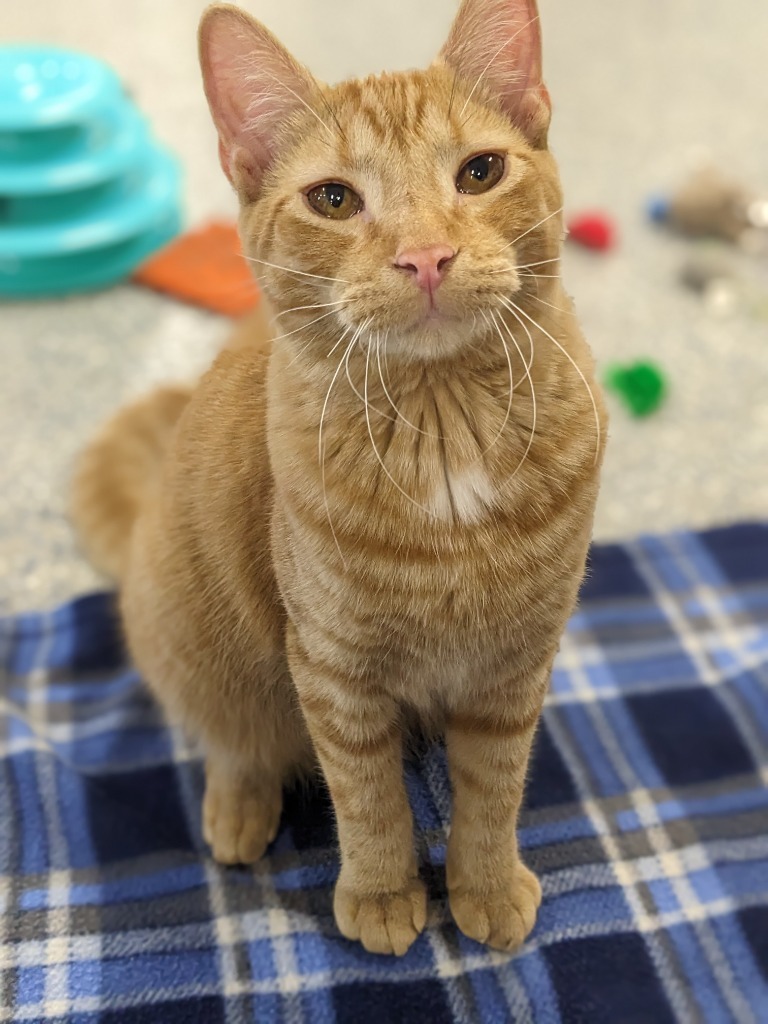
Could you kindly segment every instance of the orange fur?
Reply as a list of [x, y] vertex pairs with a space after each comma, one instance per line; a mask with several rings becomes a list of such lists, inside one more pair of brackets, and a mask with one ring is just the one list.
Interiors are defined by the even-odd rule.
[[101, 570], [115, 579], [121, 579], [126, 571], [131, 533], [141, 505], [159, 484], [162, 460], [177, 422], [191, 395], [191, 390], [180, 387], [164, 387], [120, 410], [91, 443], [81, 457], [76, 468], [72, 497], [75, 516], [90, 559]]
[[[263, 28], [233, 7], [213, 7], [202, 20], [201, 53], [207, 92], [220, 137], [222, 164], [240, 193], [243, 247], [277, 313], [273, 337], [249, 330], [217, 360], [185, 406], [162, 464], [162, 484], [137, 497], [133, 477], [121, 482], [117, 465], [163, 395], [121, 414], [83, 465], [75, 513], [86, 536], [123, 538], [102, 562], [119, 571], [126, 631], [135, 662], [172, 716], [202, 739], [206, 755], [205, 831], [216, 857], [225, 862], [256, 860], [275, 833], [284, 781], [319, 760], [335, 805], [342, 861], [334, 907], [340, 930], [373, 951], [403, 953], [425, 924], [425, 894], [418, 875], [401, 765], [404, 723], [413, 715], [445, 733], [455, 803], [447, 857], [449, 897], [455, 920], [467, 935], [506, 950], [520, 943], [534, 924], [541, 887], [518, 857], [515, 830], [528, 757], [557, 646], [583, 576], [605, 434], [605, 415], [590, 356], [560, 282], [561, 196], [556, 167], [546, 147], [549, 98], [542, 84], [533, 0], [465, 0], [442, 58], [427, 71], [385, 75], [329, 88], [315, 83]], [[437, 317], [425, 318], [425, 295], [392, 262], [401, 249], [440, 243], [458, 252], [437, 295]], [[516, 33], [504, 53], [523, 67], [528, 100], [472, 72], [501, 30]], [[349, 220], [323, 219], [307, 206], [306, 190], [327, 180], [347, 183], [364, 198], [364, 211]], [[506, 175], [493, 190], [478, 196], [457, 194], [453, 181], [466, 159], [491, 150], [505, 156]]]

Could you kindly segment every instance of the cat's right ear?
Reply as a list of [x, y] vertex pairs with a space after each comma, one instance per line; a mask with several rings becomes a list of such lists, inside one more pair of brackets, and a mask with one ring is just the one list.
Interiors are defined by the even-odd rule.
[[309, 105], [318, 88], [310, 73], [293, 58], [268, 30], [245, 12], [229, 4], [215, 4], [204, 11], [199, 30], [199, 54], [205, 92], [218, 134], [220, 162], [225, 174], [241, 197], [251, 201], [258, 196], [264, 175], [274, 158], [279, 140], [280, 127], [300, 108]]
[[442, 61], [467, 83], [473, 96], [478, 88], [489, 93], [536, 148], [545, 148], [551, 113], [550, 97], [542, 78], [541, 32], [536, 0], [462, 0], [448, 39], [440, 54]]

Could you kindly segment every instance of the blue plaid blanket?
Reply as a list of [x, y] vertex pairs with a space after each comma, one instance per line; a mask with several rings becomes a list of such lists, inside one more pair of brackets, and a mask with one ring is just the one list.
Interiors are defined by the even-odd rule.
[[163, 723], [157, 707], [125, 661], [109, 595], [89, 596], [51, 612], [0, 621], [2, 783], [0, 796], [0, 1020], [122, 1024], [196, 1022], [339, 1022], [353, 1024], [534, 1021], [600, 1024], [768, 1021], [768, 525], [745, 525], [698, 534], [684, 533], [594, 549], [582, 602], [563, 641], [532, 767], [520, 835], [526, 860], [542, 877], [544, 900], [536, 929], [516, 956], [493, 953], [459, 935], [447, 912], [443, 866], [449, 797], [442, 751], [432, 748], [406, 772], [417, 819], [422, 868], [431, 892], [428, 928], [403, 959], [376, 957], [340, 937], [331, 918], [332, 887], [338, 866], [330, 804], [321, 789], [289, 795], [279, 837], [255, 869], [221, 869], [208, 856], [200, 832], [201, 766], [192, 749]]

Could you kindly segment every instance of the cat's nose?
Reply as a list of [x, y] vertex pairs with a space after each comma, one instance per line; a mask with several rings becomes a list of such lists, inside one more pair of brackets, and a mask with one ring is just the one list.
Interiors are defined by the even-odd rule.
[[404, 270], [413, 276], [418, 287], [431, 295], [439, 286], [443, 279], [450, 263], [456, 255], [455, 250], [446, 245], [433, 245], [418, 249], [412, 249], [401, 251], [395, 259], [395, 266]]

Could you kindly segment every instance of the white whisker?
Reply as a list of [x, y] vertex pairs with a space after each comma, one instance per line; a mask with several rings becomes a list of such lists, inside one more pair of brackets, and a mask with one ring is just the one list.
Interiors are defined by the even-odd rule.
[[[556, 263], [560, 262], [561, 257], [559, 256], [554, 258], [521, 265], [511, 265], [494, 270], [487, 271], [485, 276], [491, 276], [501, 274], [510, 274], [514, 272], [520, 272], [529, 270], [532, 268], [548, 264]], [[525, 275], [528, 276], [537, 276], [535, 275]]]
[[348, 144], [348, 139], [344, 131], [336, 114], [331, 107], [319, 84], [318, 87], [318, 94], [326, 109], [334, 121], [344, 142]]
[[368, 398], [368, 385], [371, 344], [369, 340], [366, 352], [364, 387], [364, 403], [367, 428], [373, 451], [383, 471], [392, 483], [405, 498], [431, 518], [436, 518], [435, 514], [419, 503], [401, 487], [388, 470], [380, 454], [375, 441], [371, 425]]
[[447, 118], [450, 119], [456, 88], [458, 77], [458, 71], [455, 71], [454, 73], [451, 91], [449, 99], [449, 104], [447, 114]]
[[294, 356], [285, 367], [286, 370], [295, 364], [306, 352], [310, 347], [313, 344], [317, 341], [317, 335], [315, 335], [301, 346]]
[[327, 496], [323, 439], [323, 427], [326, 413], [331, 393], [344, 363], [347, 354], [355, 344], [359, 335], [362, 331], [364, 325], [360, 325], [349, 342], [348, 348], [341, 358], [331, 380], [322, 408], [318, 433], [318, 457], [321, 473], [321, 484], [325, 509], [332, 535], [345, 571], [348, 567], [341, 550], [332, 520]]
[[244, 256], [245, 261], [258, 263], [268, 267], [288, 273], [295, 274], [303, 277], [346, 284], [352, 284], [349, 281], [335, 277], [329, 277], [282, 266], [278, 265], [250, 256]]
[[381, 384], [385, 395], [396, 415], [396, 419], [399, 419], [409, 427], [417, 432], [425, 435], [428, 433], [415, 425], [403, 415], [393, 400], [385, 382], [383, 372], [381, 360], [381, 341], [380, 336], [377, 332], [376, 349], [377, 365]]
[[518, 270], [529, 269], [533, 267], [541, 266], [547, 264], [556, 263], [560, 261], [561, 257], [559, 256], [553, 258], [521, 265], [516, 265], [514, 269]]
[[600, 419], [594, 395], [587, 379], [582, 370], [560, 342], [520, 307], [510, 300], [502, 300], [503, 304], [511, 311], [515, 311], [523, 316], [548, 338], [560, 351], [566, 357], [581, 379], [587, 391], [593, 410], [595, 420], [596, 436], [594, 464], [597, 464], [600, 452], [601, 434]]
[[273, 324], [281, 317], [298, 311], [325, 308], [343, 305], [350, 303], [351, 299], [345, 299], [343, 300], [335, 300], [331, 302], [312, 304], [294, 307], [277, 313], [272, 319]]
[[[472, 463], [479, 461], [485, 457], [500, 439], [508, 423], [511, 413], [514, 390], [513, 370], [510, 353], [499, 328], [494, 312], [490, 310], [490, 318], [503, 347], [507, 362], [509, 378], [509, 396], [504, 419], [501, 426], [491, 442], [479, 455]], [[490, 328], [490, 323], [484, 311], [480, 311], [486, 323]]]
[[327, 354], [326, 358], [329, 358], [336, 350], [343, 341], [348, 334], [352, 327], [348, 326], [344, 331], [338, 340]]
[[296, 334], [306, 329], [314, 324], [331, 316], [339, 311], [335, 309], [333, 309], [312, 320], [308, 323], [300, 326], [291, 331], [275, 337], [272, 340], [273, 342], [281, 340]]
[[573, 316], [577, 315], [574, 310], [567, 310], [553, 304], [541, 298], [537, 295], [531, 294], [529, 297], [546, 306], [565, 315]]
[[518, 343], [507, 323], [502, 317], [502, 322], [525, 367], [525, 374], [528, 379], [531, 391], [532, 415], [530, 434], [527, 446], [517, 466], [505, 483], [514, 478], [523, 465], [533, 444], [537, 420], [537, 403], [534, 384], [531, 372], [534, 356], [534, 344], [531, 332], [515, 311], [507, 307], [523, 328], [529, 340], [530, 346], [530, 358], [527, 363]]
[[[349, 361], [351, 353], [347, 353], [345, 369], [348, 383], [351, 389], [361, 403], [365, 404], [366, 399], [360, 392], [352, 379]], [[396, 422], [394, 418], [386, 412], [382, 411], [377, 407], [371, 406], [374, 412], [391, 422]]]
[[[533, 266], [544, 266], [545, 263], [559, 263], [561, 257], [557, 256], [553, 259], [545, 259], [541, 260], [537, 263], [521, 263], [514, 265], [510, 264], [499, 268], [495, 270], [486, 270], [484, 274], [487, 278], [491, 278], [498, 273], [513, 273], [516, 271], [527, 278], [546, 278], [547, 274], [541, 273], [522, 273], [523, 270], [528, 270]], [[555, 275], [559, 278], [560, 274]]]
[[549, 220], [563, 212], [563, 205], [543, 218], [538, 222], [519, 235], [500, 249], [499, 252], [501, 252], [513, 245], [514, 245], [533, 231]]

